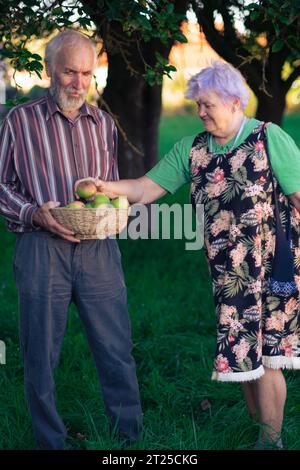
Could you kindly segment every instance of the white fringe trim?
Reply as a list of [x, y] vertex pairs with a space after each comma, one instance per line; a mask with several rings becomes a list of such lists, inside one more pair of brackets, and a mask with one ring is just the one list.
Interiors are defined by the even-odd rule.
[[243, 372], [231, 372], [225, 373], [213, 371], [211, 379], [213, 380], [225, 382], [242, 382], [255, 380], [259, 378], [265, 374], [264, 366], [268, 368], [277, 369], [300, 369], [300, 357], [296, 357], [276, 356], [272, 357], [268, 356], [262, 356], [262, 361], [263, 365], [256, 369], [251, 371]]
[[269, 368], [276, 369], [286, 368], [287, 369], [300, 369], [300, 357], [296, 357], [276, 356], [272, 357], [268, 356], [262, 356], [262, 362], [264, 366]]
[[225, 382], [242, 382], [255, 380], [259, 378], [264, 375], [264, 367], [261, 365], [260, 367], [254, 370], [245, 372], [233, 372], [223, 373], [215, 371], [213, 371], [212, 376], [212, 380], [215, 380]]

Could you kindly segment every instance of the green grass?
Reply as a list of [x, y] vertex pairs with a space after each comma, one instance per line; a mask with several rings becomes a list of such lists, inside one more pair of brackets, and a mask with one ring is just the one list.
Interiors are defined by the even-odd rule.
[[[239, 384], [213, 382], [210, 378], [215, 347], [215, 317], [209, 276], [203, 252], [186, 251], [183, 240], [120, 240], [124, 271], [128, 288], [128, 300], [133, 332], [134, 351], [144, 413], [145, 436], [138, 449], [251, 449], [256, 438], [258, 428], [248, 417]], [[117, 449], [117, 443], [108, 437], [106, 416], [104, 412], [95, 369], [75, 308], [71, 306], [67, 333], [64, 341], [60, 364], [56, 372], [58, 408], [66, 424], [72, 429], [86, 434], [88, 449]], [[17, 296], [12, 274], [12, 259], [14, 236], [6, 232], [1, 221], [0, 235], [1, 257], [0, 282], [0, 338], [7, 343], [7, 364], [0, 367], [0, 449], [32, 449], [34, 445], [30, 421], [23, 395], [23, 372], [19, 355], [18, 334]], [[288, 385], [288, 396], [283, 434], [289, 449], [300, 449], [300, 377], [297, 372], [289, 371], [285, 373]], [[200, 129], [198, 118], [190, 116], [162, 117], [160, 148], [161, 154], [166, 153], [173, 143], [183, 136], [195, 133]], [[288, 116], [284, 123], [285, 128], [296, 139], [300, 121], [299, 116]], [[165, 199], [170, 203], [175, 201], [188, 202], [188, 188], [183, 188], [174, 196]], [[201, 407], [202, 400], [209, 400], [211, 407], [204, 412]]]

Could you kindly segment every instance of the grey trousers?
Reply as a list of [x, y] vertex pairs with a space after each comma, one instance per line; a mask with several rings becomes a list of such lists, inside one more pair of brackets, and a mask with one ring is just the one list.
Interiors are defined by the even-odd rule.
[[105, 405], [111, 424], [121, 436], [136, 442], [140, 437], [142, 422], [142, 415], [135, 363], [132, 354], [131, 330], [127, 307], [126, 290], [124, 282], [119, 249], [116, 240], [86, 240], [76, 245], [43, 231], [20, 234], [17, 236], [13, 265], [19, 300], [21, 350], [24, 363], [25, 391], [38, 449], [63, 449], [67, 431], [56, 409], [53, 373], [59, 359], [62, 342], [66, 328], [68, 308], [72, 301], [76, 304], [95, 362], [102, 390]]

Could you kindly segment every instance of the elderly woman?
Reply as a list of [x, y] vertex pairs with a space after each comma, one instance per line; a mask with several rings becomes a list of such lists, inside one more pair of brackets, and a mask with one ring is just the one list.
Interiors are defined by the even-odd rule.
[[[151, 203], [168, 192], [173, 193], [185, 183], [191, 183], [191, 198], [193, 204], [203, 204], [205, 216], [205, 248], [211, 275], [218, 322], [217, 347], [212, 378], [219, 381], [242, 382], [246, 401], [251, 415], [258, 418], [262, 425], [257, 447], [283, 447], [280, 438], [286, 394], [286, 387], [281, 368], [300, 369], [299, 335], [299, 294], [292, 289], [285, 297], [271, 292], [268, 282], [272, 272], [275, 248], [276, 235], [276, 224], [290, 220], [290, 229], [284, 224], [284, 232], [291, 231], [296, 282], [300, 280], [299, 216], [297, 210], [291, 208], [290, 201], [299, 209], [300, 201], [300, 153], [294, 141], [277, 125], [264, 123], [243, 114], [249, 99], [249, 93], [241, 73], [228, 64], [214, 61], [211, 66], [202, 70], [189, 81], [187, 97], [196, 101], [200, 118], [206, 131], [179, 141], [167, 155], [151, 170], [144, 176], [135, 180], [122, 180], [118, 182], [97, 181], [100, 190], [111, 196], [115, 194], [126, 195], [131, 203]], [[278, 217], [276, 222], [276, 205]]]

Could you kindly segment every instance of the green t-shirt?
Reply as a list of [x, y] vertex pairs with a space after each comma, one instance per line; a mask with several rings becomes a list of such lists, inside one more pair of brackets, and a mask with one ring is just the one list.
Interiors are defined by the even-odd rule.
[[[267, 129], [268, 146], [272, 168], [277, 179], [283, 191], [286, 195], [291, 194], [300, 190], [300, 151], [293, 139], [276, 124], [270, 124]], [[182, 139], [174, 145], [170, 152], [165, 155], [160, 162], [151, 169], [146, 175], [155, 182], [169, 192], [173, 194], [183, 185], [191, 182], [189, 170], [189, 155], [196, 134]], [[236, 142], [233, 148], [235, 148], [242, 144], [256, 126], [261, 122], [252, 117], [246, 124], [239, 138]], [[217, 154], [226, 153], [234, 143], [235, 137], [224, 145], [219, 144], [212, 138], [212, 151]]]

